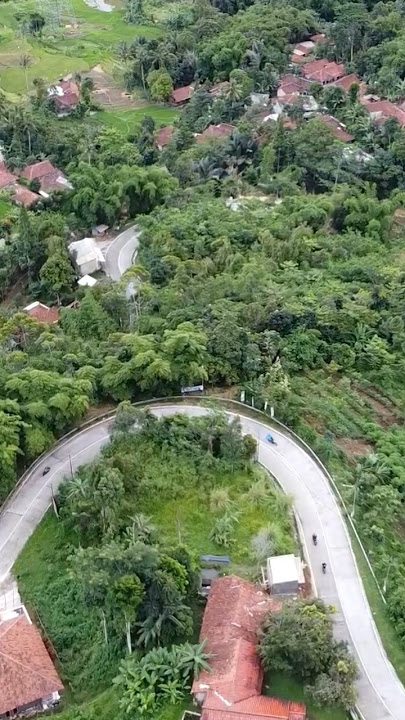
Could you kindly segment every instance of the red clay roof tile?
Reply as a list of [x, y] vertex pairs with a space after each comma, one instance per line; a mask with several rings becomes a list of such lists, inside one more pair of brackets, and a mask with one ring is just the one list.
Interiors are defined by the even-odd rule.
[[0, 189], [4, 188], [17, 182], [17, 177], [11, 173], [10, 173], [5, 167], [0, 169]]
[[37, 301], [23, 309], [29, 316], [34, 318], [40, 322], [53, 324], [58, 322], [59, 316], [59, 309], [56, 307], [49, 307]]
[[63, 685], [49, 655], [38, 631], [27, 619], [25, 615], [20, 615], [16, 618], [0, 623], [0, 715], [26, 704], [36, 701], [52, 693], [63, 689]]
[[50, 173], [54, 173], [57, 171], [56, 169], [49, 160], [45, 160], [26, 166], [20, 175], [25, 178], [29, 181], [31, 181], [34, 179], [40, 179], [46, 175]]
[[172, 125], [162, 127], [157, 133], [156, 136], [156, 145], [159, 147], [165, 147], [170, 141], [172, 137], [174, 130]]
[[187, 101], [190, 99], [194, 91], [194, 85], [187, 85], [189, 86], [182, 87], [172, 91], [169, 99], [173, 102], [177, 104]]
[[216, 579], [212, 585], [205, 611], [199, 640], [206, 640], [206, 651], [214, 654], [210, 662], [211, 672], [203, 671], [193, 683], [192, 693], [201, 692], [201, 688], [215, 690], [232, 703], [261, 692], [262, 672], [256, 649], [258, 630], [268, 610], [280, 607], [279, 603], [257, 588], [251, 583], [235, 576], [229, 576]]

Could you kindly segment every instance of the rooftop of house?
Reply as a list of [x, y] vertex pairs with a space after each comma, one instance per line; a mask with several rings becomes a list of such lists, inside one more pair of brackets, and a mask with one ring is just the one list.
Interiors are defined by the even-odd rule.
[[315, 43], [313, 41], [309, 40], [308, 41], [304, 41], [299, 43], [294, 46], [293, 50], [293, 54], [299, 55], [300, 56], [304, 56], [304, 57], [310, 54], [315, 47]]
[[310, 35], [310, 40], [316, 44], [318, 44], [324, 41], [325, 39], [325, 34], [323, 33], [317, 33], [311, 36]]
[[339, 140], [345, 143], [351, 142], [355, 139], [351, 134], [346, 131], [346, 126], [330, 115], [320, 115], [319, 119], [330, 128], [334, 136]]
[[213, 138], [227, 137], [227, 136], [231, 135], [235, 128], [233, 125], [226, 123], [221, 123], [217, 125], [210, 125], [201, 133], [196, 135], [197, 142], [202, 142], [208, 139]]
[[257, 651], [258, 634], [267, 612], [280, 610], [281, 604], [250, 582], [235, 576], [223, 576], [213, 581], [204, 614], [199, 640], [205, 641], [205, 650], [212, 655], [210, 662], [210, 671], [202, 671], [193, 683], [192, 694], [204, 696], [202, 720], [257, 720], [264, 718], [268, 720], [305, 720], [306, 714], [305, 706], [300, 703], [293, 703], [261, 695], [263, 673]]
[[3, 162], [0, 167], [0, 189], [4, 188], [8, 186], [12, 185], [17, 182], [17, 177], [8, 171]]
[[16, 708], [27, 705], [52, 693], [63, 689], [63, 685], [49, 655], [38, 631], [24, 613], [20, 614], [13, 613], [11, 618], [0, 622], [0, 716]]
[[288, 73], [280, 76], [280, 84], [277, 91], [277, 96], [295, 94], [299, 94], [307, 92], [310, 85], [310, 81], [303, 77], [295, 75], [291, 73]]
[[40, 180], [47, 175], [52, 174], [59, 172], [52, 164], [49, 160], [45, 160], [38, 162], [26, 166], [22, 171], [20, 175], [29, 181], [36, 179]]
[[98, 283], [97, 279], [90, 275], [87, 274], [78, 280], [78, 285], [82, 287], [93, 287]]
[[79, 101], [79, 97], [77, 93], [72, 92], [68, 92], [61, 95], [56, 95], [54, 98], [54, 102], [56, 102], [59, 106], [72, 108], [76, 106]]
[[104, 261], [104, 257], [102, 251], [93, 238], [88, 237], [77, 241], [72, 242], [68, 247], [70, 253], [74, 258], [77, 265], [80, 266], [84, 265], [88, 262], [95, 260], [102, 264]]
[[172, 137], [175, 128], [171, 125], [162, 127], [157, 133], [156, 136], [156, 145], [159, 147], [165, 147], [170, 141]]
[[[306, 714], [305, 707], [303, 704], [281, 699], [259, 695], [255, 696], [234, 704], [231, 709], [232, 714], [231, 716], [232, 720], [262, 720], [266, 717], [266, 720], [305, 720]], [[201, 720], [230, 720], [229, 710], [224, 705], [221, 699], [213, 694], [210, 694], [204, 706]]]
[[24, 186], [17, 183], [13, 188], [13, 199], [17, 205], [23, 205], [26, 207], [31, 207], [39, 201], [40, 197], [39, 195], [33, 192], [28, 188]]
[[55, 171], [47, 174], [40, 178], [40, 188], [43, 193], [48, 193], [59, 190], [60, 191], [72, 188], [72, 186], [63, 173], [56, 168]]
[[284, 555], [274, 556], [268, 558], [267, 563], [269, 570], [270, 570], [273, 584], [288, 582], [292, 580], [298, 582], [299, 578], [299, 574], [296, 559], [294, 554], [288, 554]]
[[345, 69], [343, 64], [339, 64], [333, 61], [331, 62], [324, 58], [320, 59], [314, 60], [304, 65], [302, 71], [305, 77], [313, 82], [318, 82], [322, 84], [337, 80], [345, 75]]
[[230, 703], [236, 702], [254, 695], [259, 695], [261, 691], [263, 675], [256, 649], [258, 632], [266, 613], [279, 607], [279, 603], [247, 581], [235, 576], [217, 578], [212, 585], [211, 592], [205, 610], [200, 635], [200, 641], [206, 640], [206, 651], [213, 654], [210, 664], [210, 671], [203, 671], [193, 683], [192, 693], [201, 692], [201, 687], [217, 692]]
[[50, 307], [37, 301], [35, 301], [24, 308], [24, 310], [29, 316], [34, 318], [40, 322], [49, 323], [54, 324], [58, 322], [59, 316], [59, 309], [56, 307]]
[[364, 93], [366, 89], [366, 85], [355, 73], [351, 73], [340, 78], [336, 80], [332, 83], [333, 86], [337, 86], [342, 88], [346, 93], [354, 83], [359, 85], [359, 90], [360, 94]]
[[367, 101], [362, 103], [365, 108], [377, 122], [382, 122], [390, 117], [395, 118], [402, 127], [405, 127], [405, 111], [388, 100], [380, 100], [376, 101]]
[[172, 103], [178, 104], [186, 101], [190, 99], [194, 91], [194, 85], [189, 85], [173, 90], [169, 98]]

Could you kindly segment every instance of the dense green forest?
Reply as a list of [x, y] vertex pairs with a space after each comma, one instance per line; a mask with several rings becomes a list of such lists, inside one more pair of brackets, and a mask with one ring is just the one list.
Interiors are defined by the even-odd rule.
[[[153, 23], [151, 6], [129, 0], [127, 10], [128, 35], [113, 49], [129, 90], [137, 88], [162, 102], [174, 88], [194, 82], [195, 92], [174, 123], [172, 139], [161, 152], [156, 147], [157, 124], [150, 116], [122, 131], [96, 123], [90, 87], [83, 82], [79, 107], [69, 118], [58, 119], [50, 105], [44, 80], [39, 77], [25, 99], [18, 102], [3, 93], [0, 99], [0, 139], [7, 168], [15, 172], [29, 162], [47, 157], [69, 177], [73, 188], [40, 201], [33, 211], [10, 206], [7, 188], [1, 192], [6, 208], [1, 220], [0, 273], [0, 499], [7, 497], [21, 469], [99, 405], [179, 393], [180, 386], [202, 382], [214, 392], [238, 396], [240, 389], [260, 408], [274, 404], [276, 416], [300, 433], [332, 471], [349, 506], [388, 603], [380, 622], [393, 621], [384, 638], [401, 676], [405, 675], [404, 425], [405, 275], [404, 234], [405, 178], [405, 132], [394, 118], [375, 124], [366, 112], [355, 83], [346, 94], [340, 87], [315, 85], [310, 89], [320, 106], [343, 122], [355, 141], [350, 147], [339, 141], [319, 116], [308, 118], [301, 103], [287, 108], [288, 124], [281, 119], [264, 123], [260, 110], [251, 103], [251, 91], [274, 94], [288, 67], [292, 46], [318, 31], [326, 34], [315, 54], [345, 63], [346, 72], [356, 72], [372, 91], [399, 103], [405, 96], [405, 9], [402, 2], [267, 1], [221, 0], [171, 3], [157, 33], [139, 35], [134, 22]], [[93, 290], [78, 290], [67, 247], [73, 232], [83, 237], [98, 222], [115, 226], [126, 220], [136, 221], [142, 231], [136, 265], [117, 283], [102, 279]], [[121, 516], [128, 468], [112, 462], [107, 485], [122, 473], [122, 497], [111, 498], [112, 515], [99, 512], [84, 528], [89, 509], [74, 508], [86, 545], [96, 543]], [[74, 668], [77, 645], [57, 640], [57, 617], [66, 597], [43, 564], [44, 578], [56, 583], [49, 595], [56, 608], [47, 628], [62, 652], [67, 676], [80, 687], [90, 687], [88, 675]], [[37, 323], [20, 310], [20, 296], [62, 306], [58, 325]], [[58, 561], [66, 574], [65, 535], [73, 542], [68, 521], [60, 531], [49, 518], [41, 532], [60, 533]], [[216, 122], [233, 124], [230, 136], [203, 141], [195, 136]], [[115, 662], [125, 646], [125, 623], [114, 619], [114, 637], [109, 646]], [[113, 675], [109, 657], [87, 664], [101, 684]], [[100, 619], [94, 608], [80, 626], [90, 647]], [[77, 478], [90, 486], [99, 480], [96, 467]], [[292, 542], [287, 525], [279, 530], [280, 548]], [[213, 83], [230, 82], [224, 94], [211, 93]], [[183, 620], [191, 632], [190, 604]], [[166, 563], [181, 562], [173, 549]], [[154, 514], [144, 497], [144, 514]], [[66, 510], [75, 496], [62, 498]], [[69, 592], [80, 593], [78, 578]], [[242, 522], [233, 530], [245, 537]], [[241, 493], [247, 490], [242, 470]]]

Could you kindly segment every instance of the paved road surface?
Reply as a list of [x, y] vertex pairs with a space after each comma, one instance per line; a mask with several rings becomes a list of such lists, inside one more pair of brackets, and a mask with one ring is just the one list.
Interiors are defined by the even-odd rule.
[[119, 281], [123, 273], [131, 267], [134, 263], [139, 244], [140, 231], [138, 230], [136, 224], [125, 230], [116, 237], [108, 248], [105, 259], [105, 272], [113, 281]]
[[[365, 720], [405, 720], [405, 692], [386, 656], [379, 639], [361, 583], [344, 521], [327, 480], [312, 458], [291, 439], [276, 431], [271, 431], [278, 443], [274, 447], [265, 441], [266, 426], [247, 417], [241, 417], [243, 431], [255, 435], [259, 441], [259, 461], [272, 472], [286, 492], [293, 496], [295, 509], [300, 518], [312, 568], [319, 594], [325, 601], [336, 606], [335, 629], [337, 637], [347, 640], [357, 655], [360, 671], [358, 686], [358, 707]], [[55, 490], [63, 477], [97, 455], [102, 445], [108, 441], [108, 429], [111, 421], [102, 421], [63, 442], [59, 443], [43, 462], [29, 477], [0, 515], [0, 582], [7, 580], [12, 566], [24, 544], [48, 507], [51, 499], [51, 486]], [[207, 412], [201, 407], [183, 405], [153, 407], [153, 412], [160, 415], [171, 414], [176, 411], [195, 415]], [[51, 473], [41, 476], [44, 465], [51, 465]], [[314, 531], [318, 537], [318, 546], [313, 546], [311, 538]], [[325, 576], [322, 572], [321, 564], [325, 561], [329, 568]]]

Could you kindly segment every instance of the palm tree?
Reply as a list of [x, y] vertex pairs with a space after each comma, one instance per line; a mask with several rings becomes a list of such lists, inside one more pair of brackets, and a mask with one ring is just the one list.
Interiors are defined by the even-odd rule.
[[24, 71], [26, 83], [27, 93], [28, 91], [28, 78], [27, 71], [33, 61], [32, 57], [29, 55], [24, 53], [19, 56], [18, 63], [19, 65]]
[[204, 651], [206, 640], [204, 640], [198, 644], [185, 643], [183, 646], [179, 665], [182, 669], [183, 676], [187, 677], [191, 674], [197, 678], [201, 670], [209, 670], [210, 668], [208, 661], [213, 655]]
[[250, 48], [246, 50], [245, 56], [246, 60], [246, 64], [258, 70], [261, 68], [261, 65], [264, 58], [265, 50], [265, 45], [263, 41], [259, 40], [255, 40], [252, 44]]
[[244, 96], [243, 85], [234, 78], [230, 78], [229, 85], [225, 95], [226, 100], [233, 104], [236, 103], [241, 102]]
[[137, 43], [135, 47], [134, 62], [134, 68], [139, 71], [144, 92], [146, 92], [146, 85], [145, 74], [149, 69], [151, 65], [151, 56], [149, 51], [146, 45], [142, 43]]
[[132, 57], [131, 50], [129, 43], [125, 41], [120, 41], [115, 48], [115, 56], [121, 61], [125, 63]]

